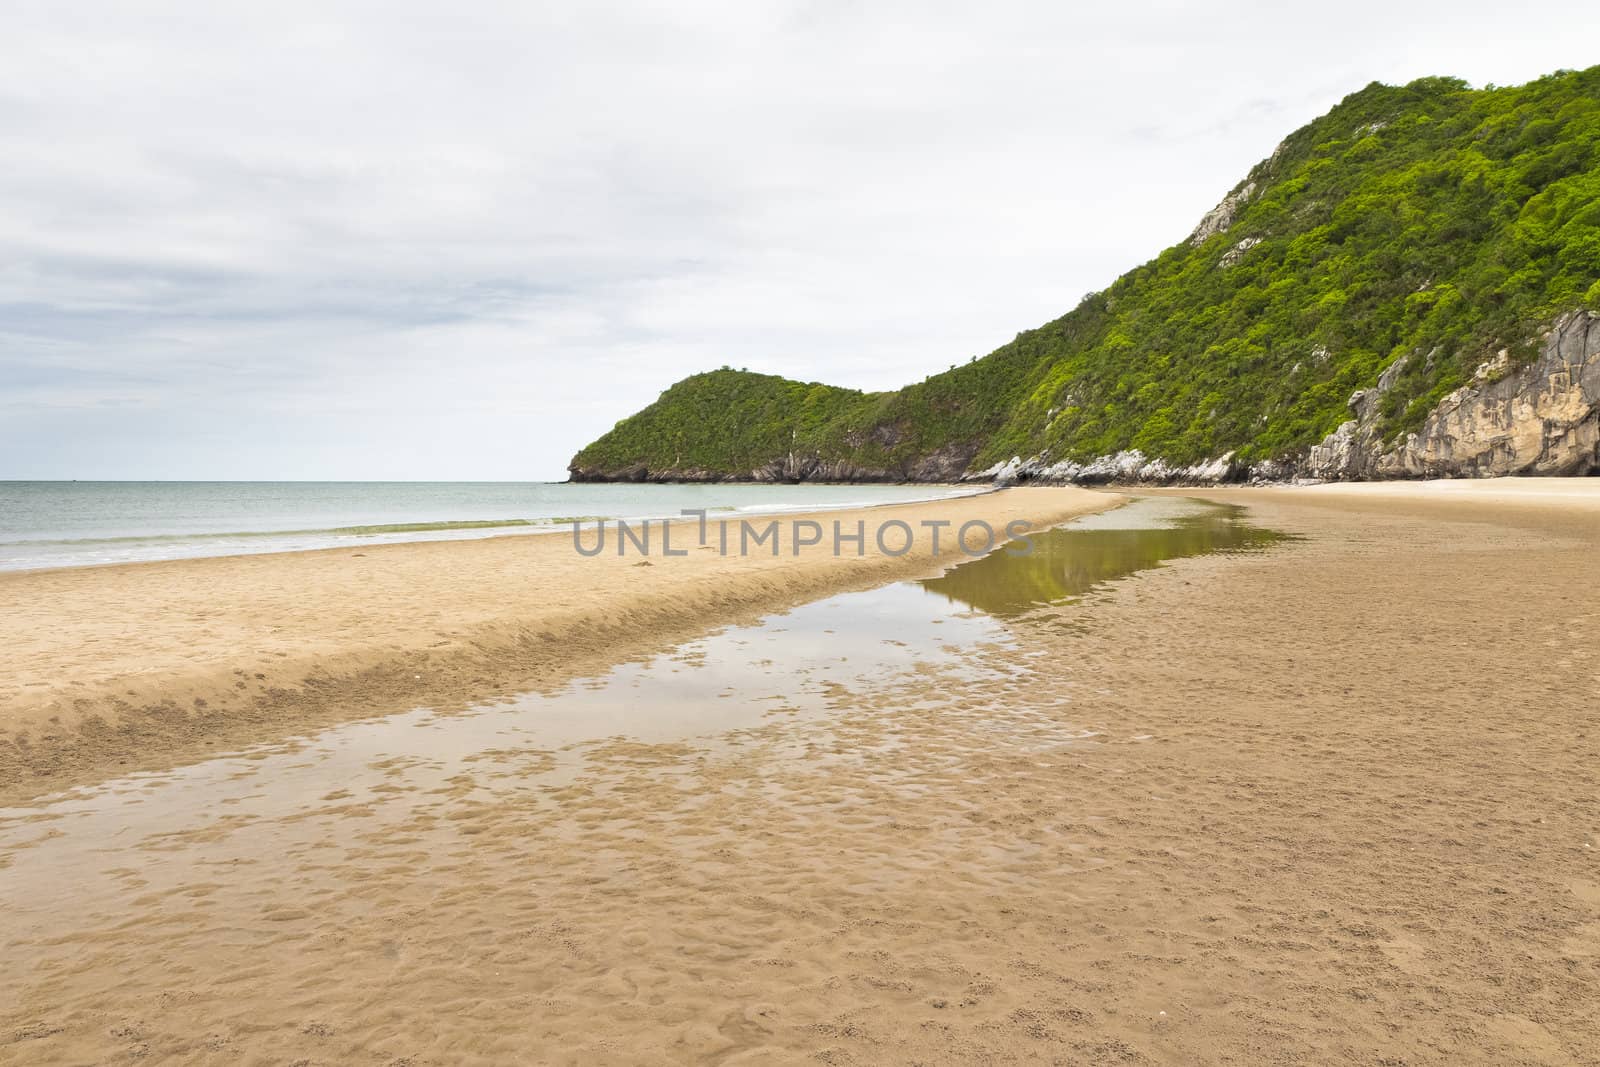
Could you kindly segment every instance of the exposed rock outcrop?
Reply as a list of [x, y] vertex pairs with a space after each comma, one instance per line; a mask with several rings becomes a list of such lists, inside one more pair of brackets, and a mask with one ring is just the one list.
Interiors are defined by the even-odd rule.
[[1029, 482], [1052, 484], [1207, 484], [1243, 480], [1250, 472], [1235, 462], [1232, 453], [1191, 465], [1176, 466], [1158, 458], [1152, 458], [1135, 449], [1095, 458], [1086, 462], [1064, 461], [1050, 462], [1047, 457], [1013, 458], [1007, 462], [964, 476], [967, 481], [992, 481], [1001, 485]]
[[1600, 473], [1600, 315], [1578, 311], [1560, 318], [1545, 336], [1537, 359], [1513, 371], [1504, 352], [1480, 368], [1473, 383], [1446, 396], [1417, 431], [1387, 444], [1381, 439], [1378, 426], [1381, 399], [1403, 367], [1403, 360], [1390, 365], [1374, 389], [1357, 392], [1349, 399], [1353, 417], [1311, 450], [1296, 474], [1310, 478], [1336, 480], [1523, 475], [1580, 475]]
[[1188, 239], [1191, 244], [1199, 244], [1215, 234], [1224, 232], [1231, 227], [1237, 216], [1239, 208], [1256, 193], [1256, 182], [1248, 181], [1235, 192], [1227, 196], [1214, 208], [1204, 216]]

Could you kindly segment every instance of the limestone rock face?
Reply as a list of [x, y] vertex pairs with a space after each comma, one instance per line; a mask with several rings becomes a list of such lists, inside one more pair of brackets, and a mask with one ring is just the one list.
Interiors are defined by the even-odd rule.
[[1216, 234], [1224, 232], [1231, 227], [1241, 206], [1250, 200], [1256, 190], [1255, 181], [1249, 181], [1236, 192], [1226, 197], [1202, 219], [1189, 238], [1189, 243], [1198, 244]]
[[1600, 473], [1600, 315], [1577, 311], [1558, 320], [1544, 338], [1537, 360], [1508, 374], [1505, 358], [1485, 364], [1472, 384], [1445, 397], [1417, 432], [1385, 447], [1377, 431], [1378, 401], [1398, 372], [1398, 362], [1385, 372], [1376, 389], [1355, 393], [1350, 402], [1353, 418], [1311, 449], [1299, 473], [1303, 476], [1328, 480], [1523, 475], [1579, 475]]

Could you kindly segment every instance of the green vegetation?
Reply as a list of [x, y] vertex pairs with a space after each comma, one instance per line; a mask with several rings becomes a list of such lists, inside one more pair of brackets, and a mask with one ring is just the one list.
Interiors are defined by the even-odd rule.
[[657, 470], [745, 472], [794, 450], [813, 449], [827, 428], [864, 399], [859, 391], [724, 368], [688, 377], [669, 388], [656, 403], [618, 424], [614, 430], [575, 457], [574, 463], [614, 472], [641, 465]]
[[868, 394], [727, 369], [686, 379], [577, 455], [573, 467], [599, 472], [693, 470], [739, 475], [791, 453], [893, 473], [940, 449], [975, 451], [975, 469], [1018, 454], [1082, 460], [1131, 448], [1181, 464], [1233, 451], [1245, 461], [1296, 454], [1348, 419], [1347, 398], [1403, 358], [1381, 410], [1388, 435], [1414, 429], [1444, 395], [1471, 380], [1475, 367], [1503, 348], [1516, 361], [1531, 358], [1541, 329], [1561, 312], [1585, 306], [1600, 311], [1600, 67], [1552, 75], [1520, 87], [1473, 90], [1454, 78], [1428, 78], [1400, 87], [1371, 84], [1290, 137], [1235, 190], [1237, 212], [1221, 232], [1173, 246], [1058, 319], [979, 359], [893, 393]]

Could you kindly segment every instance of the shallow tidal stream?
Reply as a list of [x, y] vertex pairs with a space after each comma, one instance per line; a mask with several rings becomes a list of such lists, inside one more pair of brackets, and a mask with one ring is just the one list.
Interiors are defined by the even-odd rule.
[[[647, 659], [551, 690], [447, 714], [421, 709], [359, 722], [161, 773], [133, 775], [55, 797], [37, 806], [0, 809], [0, 950], [20, 963], [60, 925], [64, 898], [76, 915], [112, 919], [127, 907], [128, 895], [192, 892], [197, 900], [241, 865], [247, 870], [281, 857], [324, 859], [329, 872], [379, 824], [393, 825], [446, 805], [490, 804], [510, 794], [538, 794], [554, 806], [594, 753], [618, 745], [694, 744], [709, 754], [738, 748], [742, 734], [791, 718], [853, 713], [860, 695], [918, 675], [936, 674], [946, 687], [1004, 675], [982, 652], [1013, 641], [1003, 619], [1082, 596], [1102, 584], [1179, 557], [1264, 547], [1280, 535], [1244, 524], [1239, 510], [1172, 497], [1146, 498], [1036, 535], [1028, 555], [1015, 543], [931, 579], [827, 598], [749, 625], [729, 628]], [[443, 825], [460, 833], [463, 825], [446, 814]]]

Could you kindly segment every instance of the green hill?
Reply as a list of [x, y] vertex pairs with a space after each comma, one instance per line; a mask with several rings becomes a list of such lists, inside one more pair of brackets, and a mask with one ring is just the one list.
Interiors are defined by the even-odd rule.
[[1539, 357], [1543, 336], [1564, 313], [1600, 308], [1600, 67], [1548, 76], [1524, 86], [1475, 90], [1452, 78], [1427, 78], [1399, 87], [1373, 83], [1289, 137], [1186, 239], [1082, 301], [1077, 308], [980, 359], [894, 392], [871, 394], [725, 369], [687, 378], [573, 457], [574, 478], [839, 478], [948, 479], [1020, 456], [1080, 464], [1133, 449], [1175, 468], [1231, 454], [1232, 471], [1271, 460], [1292, 466], [1349, 419], [1352, 393], [1382, 387], [1364, 415], [1376, 449], [1394, 447], [1462, 387], [1486, 382], [1480, 366], [1504, 350], [1490, 377], [1512, 376]]

